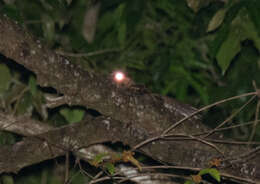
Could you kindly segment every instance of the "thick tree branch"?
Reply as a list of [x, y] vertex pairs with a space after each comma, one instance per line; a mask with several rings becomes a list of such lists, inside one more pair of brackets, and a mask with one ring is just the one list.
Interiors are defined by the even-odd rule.
[[[142, 88], [133, 88], [126, 86], [119, 86], [114, 83], [110, 77], [94, 75], [85, 71], [73, 64], [67, 59], [56, 54], [41, 44], [39, 40], [34, 39], [29, 33], [21, 29], [18, 25], [4, 17], [0, 17], [0, 22], [0, 53], [22, 65], [36, 74], [38, 83], [42, 86], [50, 86], [56, 89], [59, 93], [63, 94], [66, 102], [71, 105], [82, 105], [88, 108], [96, 109], [101, 113], [107, 116], [113, 117], [115, 119], [128, 124], [135, 123], [148, 130], [152, 134], [156, 132], [157, 134], [161, 132], [177, 121], [195, 111], [192, 107], [178, 102], [172, 99], [152, 94], [148, 92], [143, 93]], [[203, 126], [195, 117], [183, 124], [183, 129], [179, 128], [176, 132], [188, 133], [201, 131]]]
[[[38, 134], [42, 134], [50, 130], [55, 130], [55, 127], [50, 126], [46, 123], [40, 122], [27, 117], [17, 117], [0, 112], [0, 130], [3, 130], [15, 133], [24, 136], [28, 136], [33, 137], [37, 139]], [[8, 160], [4, 162], [0, 167], [0, 172], [17, 172], [24, 167], [45, 160], [46, 156], [42, 153], [38, 154], [30, 154], [23, 157], [14, 158], [10, 159], [10, 154]], [[108, 160], [112, 155], [119, 154], [113, 150], [102, 144], [96, 144], [85, 148], [73, 150], [73, 144], [68, 151], [72, 151], [77, 158], [81, 160], [90, 161], [94, 159], [97, 154], [108, 153]], [[16, 151], [16, 155], [24, 154], [24, 150], [33, 150], [39, 144], [32, 144], [28, 148], [28, 139], [24, 140], [24, 141], [17, 143], [13, 146], [6, 147], [0, 151], [3, 151], [2, 155], [4, 159], [6, 157], [5, 153], [11, 153], [9, 152], [5, 152], [9, 149], [13, 150], [14, 147], [20, 147]], [[71, 140], [64, 146], [60, 145], [60, 142], [54, 144], [59, 144], [59, 146], [54, 146], [50, 144], [44, 148], [48, 149], [51, 153], [55, 151], [55, 154], [49, 155], [48, 159], [57, 156], [64, 155], [66, 151], [65, 149], [61, 149], [57, 150], [57, 147], [68, 147], [69, 143], [74, 143], [78, 141], [73, 138], [69, 137], [65, 138], [66, 136], [65, 134], [63, 139]], [[121, 165], [116, 165], [116, 171], [124, 175], [128, 178], [139, 173], [133, 166], [125, 166]], [[166, 177], [160, 177], [161, 180], [158, 178], [147, 175], [146, 177], [134, 177], [132, 180], [138, 183], [142, 183], [142, 178], [147, 182], [152, 181], [159, 184], [170, 179]], [[42, 138], [38, 138], [40, 142], [40, 146], [48, 143], [43, 141], [41, 142]], [[148, 169], [150, 168], [144, 169], [150, 172], [155, 169]], [[30, 155], [34, 158], [38, 159], [29, 159]], [[15, 160], [15, 162], [10, 162], [11, 160]]]
[[[100, 142], [113, 141], [113, 142], [120, 141], [131, 146], [142, 140], [135, 140], [131, 138], [131, 130], [127, 129], [123, 132], [122, 129], [121, 123], [110, 118], [102, 117], [94, 118], [96, 119], [89, 118], [83, 123], [76, 124], [54, 129], [38, 121], [22, 117], [16, 117], [0, 113], [0, 127], [3, 129], [24, 135], [36, 135], [25, 138], [22, 142], [19, 142], [12, 146], [6, 146], [0, 149], [0, 173], [5, 172], [16, 172], [26, 166], [41, 162], [45, 160], [54, 158], [63, 155], [68, 151], [72, 151], [73, 153], [81, 158], [85, 159], [83, 152], [88, 151], [80, 148], [89, 146]], [[182, 158], [192, 156], [189, 151], [191, 150], [196, 154], [192, 157], [195, 163], [202, 158], [208, 159], [210, 153], [192, 149], [192, 145], [197, 144], [195, 140], [180, 140], [175, 142], [169, 142], [165, 145], [162, 140], [157, 144], [150, 144], [142, 149], [149, 156], [153, 157], [154, 154], [161, 154], [157, 150], [162, 150], [169, 155], [173, 155], [178, 158], [180, 153], [184, 157]], [[229, 167], [221, 169], [222, 173], [227, 176], [236, 176], [235, 173], [239, 173], [251, 179], [259, 175], [258, 170], [253, 169], [259, 161], [259, 154], [258, 152], [249, 155], [254, 155], [255, 159], [252, 159], [246, 163], [242, 160], [245, 158], [238, 158], [233, 164], [232, 168]], [[189, 144], [191, 148], [190, 150], [183, 150], [181, 146], [184, 144]], [[222, 166], [231, 164], [229, 159], [228, 161], [222, 163]], [[205, 145], [202, 144], [200, 149], [205, 150]], [[203, 167], [207, 167], [207, 162], [205, 159]], [[244, 171], [250, 171], [250, 173], [245, 174]], [[172, 147], [177, 150], [168, 149]], [[45, 128], [50, 130], [46, 132]], [[167, 157], [163, 158], [164, 162]], [[241, 173], [241, 169], [245, 170]], [[29, 130], [25, 127], [30, 127]], [[247, 155], [241, 155], [244, 157]]]

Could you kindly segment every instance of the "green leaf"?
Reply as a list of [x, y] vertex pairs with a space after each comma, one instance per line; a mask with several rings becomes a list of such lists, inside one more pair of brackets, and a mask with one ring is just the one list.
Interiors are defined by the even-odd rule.
[[254, 24], [256, 28], [256, 29], [258, 32], [259, 35], [260, 33], [260, 20], [259, 22], [260, 13], [259, 8], [260, 10], [260, 1], [256, 0], [257, 1], [248, 1], [246, 4], [247, 11], [250, 17], [250, 18]]
[[105, 33], [110, 29], [113, 27], [114, 23], [112, 20], [114, 19], [114, 14], [109, 11], [110, 12], [105, 12], [103, 16], [100, 17], [98, 23], [97, 21], [98, 27], [97, 29], [99, 30], [99, 32], [104, 33]]
[[233, 29], [233, 31], [231, 30], [228, 37], [223, 43], [220, 48], [216, 56], [217, 61], [219, 66], [221, 67], [222, 73], [224, 75], [229, 66], [233, 58], [239, 53], [241, 49], [240, 42], [240, 29], [241, 28], [237, 27]]
[[213, 41], [210, 44], [210, 48], [209, 53], [212, 58], [215, 58], [221, 47], [223, 42], [227, 39], [229, 35], [229, 31], [230, 27], [226, 24], [224, 24], [218, 29], [217, 34]]
[[37, 83], [36, 79], [32, 74], [29, 79], [29, 87], [32, 97], [32, 101], [33, 105], [36, 110], [41, 116], [45, 121], [48, 117], [47, 107], [43, 104], [44, 100], [42, 93], [37, 88]]
[[117, 8], [115, 11], [114, 16], [114, 21], [116, 22], [116, 26], [115, 24], [117, 31], [117, 38], [121, 48], [124, 48], [126, 40], [127, 25], [126, 21], [126, 17], [124, 16], [126, 4], [125, 3], [121, 3]]
[[144, 44], [148, 49], [153, 51], [156, 47], [156, 43], [155, 36], [154, 32], [150, 31], [152, 30], [146, 29], [143, 31], [143, 38]]
[[32, 100], [33, 100], [32, 102], [34, 107], [39, 114], [40, 114], [43, 119], [43, 120], [47, 120], [48, 116], [47, 108], [44, 104], [44, 98], [41, 92], [42, 91], [36, 91], [38, 92], [34, 95], [36, 96], [32, 96]]
[[219, 27], [222, 23], [225, 17], [227, 9], [220, 9], [220, 11], [219, 9], [210, 21], [207, 29], [207, 32], [209, 32], [213, 31]]
[[[259, 52], [260, 50], [260, 38], [257, 30], [255, 25], [251, 19], [249, 15], [248, 10], [244, 9], [243, 8], [240, 12], [240, 21], [241, 27], [242, 27], [245, 34], [244, 40], [247, 39], [249, 39], [253, 41], [255, 45]], [[241, 41], [243, 41], [242, 39]]]
[[252, 21], [249, 16], [248, 11], [244, 8], [242, 8], [239, 12], [234, 20], [232, 21], [229, 34], [227, 39], [223, 42], [216, 56], [217, 60], [218, 63], [222, 70], [223, 75], [224, 74], [228, 68], [233, 58], [240, 52], [241, 48], [241, 47], [240, 43], [243, 41], [248, 39], [253, 41], [257, 49], [260, 50], [260, 39], [258, 35], [258, 33]]
[[126, 23], [122, 23], [119, 28], [118, 33], [118, 40], [121, 48], [124, 48], [126, 40], [126, 36], [127, 28]]
[[66, 107], [60, 110], [60, 114], [63, 115], [66, 120], [70, 123], [75, 123], [81, 121], [83, 119], [85, 112], [85, 110], [81, 109], [76, 109], [76, 108], [74, 109]]
[[84, 16], [84, 22], [82, 31], [84, 38], [89, 42], [87, 43], [92, 43], [95, 37], [97, 24], [98, 20], [99, 13], [100, 9], [100, 3], [95, 3], [97, 4], [92, 4], [86, 11], [85, 15]]
[[201, 176], [209, 173], [209, 170], [212, 168], [208, 168], [200, 170], [199, 175], [201, 175]]
[[14, 184], [14, 179], [12, 175], [10, 175], [4, 174], [6, 175], [2, 175], [1, 180], [2, 178], [2, 183], [5, 184]]
[[5, 14], [10, 18], [19, 22], [19, 23], [23, 23], [23, 19], [20, 13], [21, 12], [17, 10], [19, 10], [19, 7], [14, 4], [16, 3], [11, 3], [13, 4], [4, 4], [6, 5], [1, 4], [1, 13], [4, 14]]
[[8, 90], [9, 87], [11, 82], [12, 77], [9, 69], [5, 64], [0, 64], [0, 95], [7, 90]]
[[214, 168], [205, 168], [207, 169], [202, 169], [199, 173], [199, 175], [203, 175], [208, 174], [212, 177], [219, 182], [220, 182], [221, 178], [220, 174], [218, 170]]
[[121, 3], [115, 11], [114, 16], [115, 21], [119, 24], [123, 23], [122, 22], [121, 23], [123, 15], [125, 10], [126, 4], [125, 3]]
[[[181, 85], [185, 85], [185, 81], [187, 85], [188, 84], [193, 87], [196, 92], [200, 95], [204, 103], [207, 104], [208, 102], [208, 97], [205, 90], [201, 84], [188, 72], [182, 67], [180, 67], [172, 65], [170, 68], [170, 71], [183, 80], [179, 81], [181, 80], [177, 81], [178, 86]], [[175, 87], [173, 86], [172, 86], [170, 87]], [[186, 95], [184, 94], [183, 94], [181, 95]], [[187, 94], [187, 91], [186, 92]]]
[[187, 5], [196, 13], [203, 7], [207, 6], [211, 1], [212, 0], [185, 0], [187, 1]]
[[110, 163], [106, 163], [104, 166], [108, 171], [112, 176], [115, 172], [115, 168], [114, 164]]
[[27, 92], [26, 92], [21, 99], [19, 99], [17, 103], [17, 107], [15, 108], [17, 108], [16, 113], [19, 115], [24, 115], [26, 113], [28, 115], [32, 113], [33, 108], [33, 104], [32, 97], [31, 93]]
[[26, 91], [27, 86], [26, 86], [21, 83], [16, 83], [18, 84], [13, 85], [11, 89], [8, 91], [9, 92], [5, 94], [3, 99], [4, 99], [6, 107], [11, 107], [13, 102], [17, 99], [17, 96], [21, 95], [21, 94], [25, 92], [23, 91]]
[[54, 42], [55, 32], [55, 24], [54, 19], [49, 16], [50, 15], [44, 14], [43, 13], [41, 20], [42, 18], [42, 26], [43, 32], [45, 39], [49, 42], [47, 43], [52, 44]]
[[31, 75], [29, 79], [29, 85], [30, 91], [33, 97], [34, 96], [35, 96], [37, 92], [37, 85], [36, 78], [35, 77]]
[[96, 164], [102, 163], [104, 159], [108, 154], [109, 153], [100, 153], [98, 154], [94, 157], [94, 158], [92, 162]]
[[11, 145], [15, 143], [16, 141], [15, 135], [11, 133], [2, 131], [0, 133], [0, 145]]
[[183, 184], [195, 184], [193, 181], [189, 180], [188, 180]]

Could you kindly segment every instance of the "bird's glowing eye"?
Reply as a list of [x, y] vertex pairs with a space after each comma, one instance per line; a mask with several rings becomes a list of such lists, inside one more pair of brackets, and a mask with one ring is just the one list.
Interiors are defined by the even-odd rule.
[[116, 72], [114, 75], [114, 80], [117, 82], [122, 82], [125, 78], [125, 74], [121, 72]]

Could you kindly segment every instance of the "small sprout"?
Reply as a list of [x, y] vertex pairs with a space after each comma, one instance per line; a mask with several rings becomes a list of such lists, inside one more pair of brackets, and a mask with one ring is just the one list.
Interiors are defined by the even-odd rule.
[[122, 158], [123, 162], [130, 162], [134, 165], [138, 167], [139, 171], [143, 170], [142, 169], [142, 168], [138, 160], [137, 160], [133, 157], [134, 153], [135, 152], [128, 151], [124, 151], [122, 155]]
[[219, 167], [221, 164], [221, 159], [219, 158], [213, 158], [209, 163], [210, 167]]
[[97, 154], [93, 160], [89, 161], [90, 164], [96, 167], [97, 167], [101, 166], [99, 165], [102, 164], [104, 160], [109, 154], [107, 153], [99, 153], [101, 154]]
[[115, 168], [114, 164], [107, 162], [109, 163], [105, 163], [104, 165], [104, 169], [105, 167], [112, 176], [115, 172]]
[[122, 162], [129, 162], [138, 167], [139, 171], [143, 170], [142, 169], [141, 165], [140, 165], [139, 161], [138, 161], [133, 157], [134, 153], [135, 152], [127, 151], [123, 151], [123, 153], [121, 154], [117, 154], [103, 153], [97, 154], [94, 158], [94, 159], [89, 161], [90, 164], [96, 167], [102, 167], [106, 168], [109, 172], [110, 174], [114, 174], [114, 169], [115, 171], [114, 165], [115, 163]]
[[191, 175], [193, 182], [196, 183], [196, 184], [201, 182], [202, 180], [202, 179], [201, 175], [197, 174], [199, 175]]
[[111, 163], [115, 163], [119, 162], [122, 158], [122, 155], [120, 154], [113, 154], [111, 157]]

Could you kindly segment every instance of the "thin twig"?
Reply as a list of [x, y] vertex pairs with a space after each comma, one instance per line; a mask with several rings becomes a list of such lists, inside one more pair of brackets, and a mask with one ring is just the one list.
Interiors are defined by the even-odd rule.
[[189, 137], [191, 137], [191, 138], [199, 141], [211, 147], [212, 147], [224, 157], [224, 152], [219, 149], [215, 144], [211, 143], [204, 139], [196, 137], [190, 135]]
[[65, 182], [63, 183], [67, 183], [69, 180], [69, 163], [70, 165], [69, 160], [69, 151], [67, 151], [65, 155], [65, 160], [66, 158], [65, 163], [65, 179], [64, 177]]
[[198, 110], [186, 117], [177, 122], [168, 128], [159, 136], [154, 137], [150, 138], [146, 139], [148, 140], [143, 141], [132, 148], [131, 151], [133, 151], [137, 149], [138, 148], [142, 147], [144, 145], [157, 140], [166, 137], [164, 136], [168, 134], [167, 133], [183, 122], [197, 114], [212, 107], [229, 101], [240, 98], [248, 96], [254, 95], [255, 98], [256, 92], [249, 92], [251, 93], [247, 93], [240, 95], [236, 96], [225, 99], [222, 100], [206, 106]]
[[168, 134], [166, 135], [162, 138], [160, 139], [167, 140], [189, 140], [198, 141], [209, 146], [213, 148], [223, 156], [224, 156], [223, 150], [222, 152], [217, 146], [205, 139], [200, 138], [192, 135], [178, 134]]
[[83, 169], [80, 162], [80, 159], [78, 159], [78, 163], [79, 167], [81, 173], [87, 176], [92, 179], [94, 178], [96, 177], [94, 177]]
[[162, 138], [162, 136], [159, 136], [155, 137], [149, 138], [142, 142], [138, 144], [131, 149], [131, 151], [133, 151], [149, 143], [157, 140], [161, 138]]
[[[250, 136], [249, 138], [249, 142], [252, 141], [255, 135], [256, 129], [258, 123], [257, 119], [258, 121], [259, 114], [260, 102], [259, 97], [258, 95], [258, 99], [255, 115], [255, 119], [254, 123], [252, 127], [252, 131]], [[259, 91], [257, 88], [255, 81], [253, 81], [253, 85], [255, 89], [256, 93], [257, 92]]]
[[256, 92], [249, 92], [251, 93], [247, 93], [240, 95], [236, 96], [225, 99], [222, 100], [206, 106], [200, 109], [186, 117], [175, 123], [165, 130], [162, 134], [163, 135], [165, 135], [166, 134], [177, 126], [181, 124], [183, 122], [197, 114], [214, 106], [227, 102], [232, 100], [237, 99], [248, 96], [256, 95], [258, 93]]
[[230, 121], [239, 113], [256, 97], [256, 95], [255, 95], [253, 96], [244, 104], [236, 111], [232, 114], [225, 120], [219, 125], [212, 130], [206, 135], [203, 137], [205, 138], [212, 134], [213, 133], [219, 128], [226, 124], [226, 123]]
[[[248, 126], [254, 124], [255, 121], [248, 121], [250, 122], [240, 123], [235, 123], [235, 125], [233, 125], [226, 127], [219, 128], [215, 130], [215, 132], [219, 132], [221, 131], [228, 130], [241, 127], [246, 126]], [[210, 131], [207, 131], [195, 134], [192, 136], [198, 136], [207, 134], [213, 130], [208, 130]], [[257, 122], [260, 122], [260, 120], [257, 120]]]
[[224, 144], [228, 144], [241, 145], [260, 145], [260, 142], [254, 142], [250, 141], [252, 142], [238, 141], [230, 141], [222, 140], [214, 139], [206, 138], [208, 139], [204, 139], [210, 142], [220, 143]]
[[57, 50], [56, 53], [60, 55], [72, 57], [87, 57], [99, 55], [113, 52], [118, 52], [122, 49], [115, 48], [113, 49], [108, 49], [100, 50], [92, 52], [84, 53], [71, 53], [60, 51]]
[[[154, 177], [155, 176], [160, 176], [172, 178], [177, 178], [181, 179], [186, 180], [190, 179], [190, 177], [178, 175], [174, 174], [164, 173], [155, 172], [157, 173], [146, 173], [142, 174], [138, 173], [135, 173], [135, 175], [132, 175], [125, 178], [119, 181], [119, 183], [123, 183], [124, 182], [132, 179], [133, 180], [135, 178], [146, 176]], [[151, 177], [150, 179], [152, 179]]]
[[[164, 165], [162, 166], [152, 166], [142, 167], [143, 170], [158, 169], [178, 169], [185, 170], [196, 171], [198, 172], [204, 168], [199, 168], [184, 166], [176, 166]], [[220, 174], [221, 176], [226, 178], [233, 179], [235, 181], [244, 182], [252, 184], [258, 184], [255, 181], [242, 177], [231, 175], [224, 172], [220, 172]], [[132, 169], [138, 170], [138, 168], [134, 168]]]
[[237, 156], [230, 157], [225, 159], [223, 159], [223, 161], [230, 160], [228, 161], [233, 160], [237, 160], [250, 156], [254, 153], [258, 153], [256, 152], [260, 151], [260, 146], [259, 146], [255, 148], [248, 151], [248, 152], [241, 154]]
[[[108, 176], [105, 176], [91, 181], [88, 183], [91, 184], [102, 182], [108, 180], [110, 180], [112, 178]], [[113, 179], [117, 179], [117, 180], [125, 178], [126, 177], [113, 177]]]

